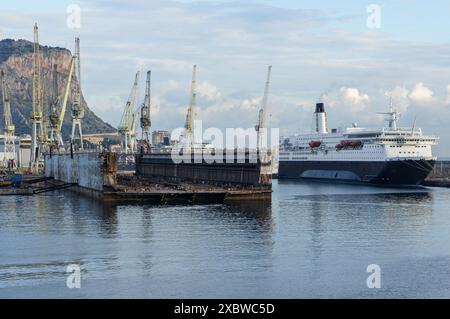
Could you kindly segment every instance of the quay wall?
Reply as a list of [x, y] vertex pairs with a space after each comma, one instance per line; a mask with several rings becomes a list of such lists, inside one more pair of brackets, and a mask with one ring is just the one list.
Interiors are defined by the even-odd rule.
[[97, 191], [103, 191], [104, 185], [104, 178], [102, 170], [102, 159], [99, 153], [77, 153], [72, 156], [65, 154], [46, 155], [45, 160], [45, 177], [52, 177], [56, 180], [62, 181], [68, 183], [76, 183], [79, 187]]

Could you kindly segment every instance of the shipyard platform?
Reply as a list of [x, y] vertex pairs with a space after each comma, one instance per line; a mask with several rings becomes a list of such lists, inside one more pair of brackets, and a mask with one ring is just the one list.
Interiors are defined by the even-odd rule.
[[[171, 164], [167, 161], [153, 162], [146, 155], [146, 160], [136, 159], [136, 173], [118, 171], [117, 154], [110, 152], [98, 153], [92, 152], [84, 153], [47, 155], [45, 159], [45, 176], [70, 186], [68, 190], [105, 202], [131, 203], [172, 204], [200, 204], [223, 203], [228, 201], [249, 199], [266, 200], [271, 200], [271, 179], [260, 174], [260, 164], [245, 163], [240, 165], [234, 164], [229, 167], [203, 163], [195, 166], [180, 164]], [[194, 176], [187, 172], [195, 172]], [[180, 172], [174, 175], [173, 171]], [[153, 174], [148, 174], [150, 169]], [[202, 178], [192, 178], [196, 176]]]

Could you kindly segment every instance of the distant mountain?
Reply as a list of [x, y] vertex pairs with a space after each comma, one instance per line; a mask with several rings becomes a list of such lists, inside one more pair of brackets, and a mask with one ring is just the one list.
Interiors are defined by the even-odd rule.
[[[0, 69], [5, 72], [6, 80], [10, 90], [11, 110], [17, 134], [31, 134], [31, 129], [30, 116], [32, 109], [32, 84], [33, 62], [33, 43], [25, 40], [18, 40], [6, 39], [0, 41]], [[41, 60], [41, 73], [46, 90], [45, 96], [46, 108], [51, 103], [53, 94], [52, 89], [52, 83], [53, 65], [57, 64], [58, 82], [58, 94], [62, 97], [68, 77], [72, 55], [70, 51], [63, 48], [56, 47], [40, 46]], [[109, 124], [104, 122], [90, 110], [83, 96], [82, 101], [82, 105], [85, 109], [85, 116], [82, 123], [83, 134], [98, 133], [108, 133], [117, 131]], [[65, 116], [62, 130], [64, 138], [69, 137], [71, 130], [71, 106], [72, 98], [69, 94], [69, 99]], [[0, 98], [0, 115], [3, 115], [3, 107], [2, 98]], [[4, 127], [3, 117], [0, 118], [0, 128]], [[72, 88], [77, 84], [72, 82]]]

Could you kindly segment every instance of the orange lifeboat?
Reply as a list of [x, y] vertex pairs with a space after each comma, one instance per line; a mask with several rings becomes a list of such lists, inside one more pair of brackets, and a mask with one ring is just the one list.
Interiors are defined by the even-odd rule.
[[363, 144], [361, 141], [357, 140], [343, 140], [338, 144], [336, 146], [337, 149], [350, 148], [357, 148], [362, 146]]
[[349, 146], [352, 147], [358, 147], [362, 145], [362, 142], [358, 140], [351, 140], [353, 141], [349, 141]]
[[309, 144], [310, 147], [313, 148], [317, 148], [321, 146], [322, 142], [320, 141], [310, 141]]

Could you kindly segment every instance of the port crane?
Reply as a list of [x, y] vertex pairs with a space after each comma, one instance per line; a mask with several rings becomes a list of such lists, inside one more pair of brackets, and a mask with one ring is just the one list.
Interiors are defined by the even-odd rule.
[[40, 46], [39, 41], [39, 29], [37, 23], [35, 23], [34, 30], [34, 45], [33, 60], [32, 105], [31, 121], [32, 123], [32, 141], [30, 163], [30, 171], [34, 173], [38, 173], [39, 165], [41, 158], [42, 146], [45, 139], [42, 120], [43, 106], [42, 104], [41, 77]]
[[135, 130], [135, 123], [136, 115], [134, 111], [138, 92], [139, 79], [140, 75], [140, 71], [137, 71], [132, 88], [131, 92], [127, 101], [125, 107], [121, 120], [118, 127], [119, 134], [121, 135], [122, 152], [126, 154], [132, 153], [136, 149]]
[[75, 40], [75, 50], [74, 57], [76, 62], [75, 65], [75, 75], [77, 79], [77, 85], [76, 85], [73, 93], [72, 114], [72, 121], [71, 144], [73, 145], [76, 138], [76, 134], [78, 131], [78, 137], [80, 141], [80, 150], [83, 150], [83, 138], [81, 122], [84, 117], [84, 108], [82, 107], [81, 84], [81, 78], [80, 55], [80, 38], [76, 37]]
[[68, 98], [72, 82], [75, 65], [75, 57], [72, 57], [71, 64], [67, 81], [63, 98], [62, 102], [58, 93], [57, 67], [58, 66], [54, 65], [53, 74], [53, 92], [54, 96], [52, 105], [51, 105], [49, 121], [50, 123], [50, 141], [55, 148], [59, 149], [63, 149], [64, 145], [61, 131], [67, 107]]
[[257, 150], [261, 150], [266, 147], [264, 147], [264, 133], [266, 117], [266, 113], [267, 109], [269, 92], [271, 73], [272, 66], [268, 67], [267, 77], [265, 85], [264, 94], [261, 104], [261, 107], [258, 114], [258, 122], [256, 126], [255, 125], [255, 129], [257, 133]]
[[142, 139], [146, 141], [146, 142], [150, 144], [149, 131], [150, 131], [151, 123], [150, 111], [151, 99], [151, 71], [147, 71], [145, 97], [144, 101], [141, 107], [140, 125], [142, 130]]
[[12, 120], [10, 103], [9, 92], [8, 87], [6, 83], [4, 70], [2, 70], [0, 75], [1, 81], [1, 87], [3, 103], [4, 129], [4, 146], [3, 167], [13, 169], [16, 167], [16, 161], [15, 138], [15, 127]]
[[184, 144], [183, 146], [189, 149], [192, 149], [194, 144], [194, 138], [193, 134], [194, 128], [194, 124], [196, 104], [196, 70], [197, 66], [195, 64], [193, 67], [191, 86], [190, 99], [188, 110], [186, 117], [184, 137]]
[[58, 90], [58, 83], [57, 64], [53, 64], [52, 81], [52, 94], [53, 94], [49, 112], [49, 120], [50, 136], [50, 140], [51, 148], [57, 146], [60, 142], [56, 135], [59, 119], [60, 113], [59, 109], [60, 105], [60, 98]]

